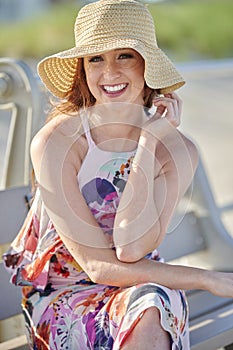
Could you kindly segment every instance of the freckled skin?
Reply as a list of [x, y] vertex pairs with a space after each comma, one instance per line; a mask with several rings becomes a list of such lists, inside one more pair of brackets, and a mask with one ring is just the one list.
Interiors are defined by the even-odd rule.
[[[117, 49], [104, 53], [100, 55], [84, 57], [84, 67], [86, 75], [87, 83], [91, 92], [96, 99], [96, 104], [101, 104], [115, 101], [120, 102], [137, 103], [143, 106], [144, 79], [144, 61], [139, 53], [132, 49]], [[114, 91], [109, 91], [112, 87], [121, 86], [126, 86], [121, 90], [116, 92]], [[108, 88], [108, 90], [103, 89], [106, 84]]]

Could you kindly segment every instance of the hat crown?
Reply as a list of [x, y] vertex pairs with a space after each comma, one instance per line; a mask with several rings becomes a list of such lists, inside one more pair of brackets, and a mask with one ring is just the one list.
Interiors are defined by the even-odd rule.
[[84, 7], [79, 11], [75, 24], [74, 30], [76, 45], [70, 49], [58, 53], [42, 60], [38, 65], [38, 72], [46, 87], [57, 97], [66, 98], [70, 92], [77, 76], [77, 64], [79, 59], [87, 56], [91, 56], [112, 50], [123, 48], [130, 48], [135, 50], [143, 57], [145, 64], [144, 76], [146, 84], [151, 88], [157, 90], [161, 93], [165, 93], [173, 91], [184, 85], [184, 78], [178, 73], [173, 64], [157, 45], [154, 22], [152, 17], [146, 6], [138, 1], [134, 0], [99, 0]]
[[98, 43], [106, 41], [127, 39], [139, 41], [150, 47], [157, 47], [157, 43], [155, 33], [154, 21], [150, 13], [143, 3], [133, 0], [100, 0], [98, 1], [87, 5], [79, 11], [75, 24], [74, 30], [76, 46], [98, 45]]

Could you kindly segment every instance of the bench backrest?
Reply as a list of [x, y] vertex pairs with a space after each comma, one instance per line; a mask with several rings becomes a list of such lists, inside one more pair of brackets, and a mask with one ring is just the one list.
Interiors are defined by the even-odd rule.
[[232, 271], [233, 261], [233, 239], [225, 227], [221, 218], [222, 210], [217, 207], [209, 181], [201, 157], [200, 157], [198, 167], [192, 184], [178, 206], [176, 213], [172, 221], [168, 232], [164, 240], [159, 249], [162, 255], [167, 261], [175, 260], [185, 255], [184, 262], [190, 265], [194, 265], [219, 270], [227, 270]]
[[[29, 192], [29, 187], [25, 186], [22, 187], [12, 188], [5, 190], [0, 191], [0, 244], [3, 249], [7, 249], [8, 244], [14, 239], [22, 224], [26, 215], [28, 210], [26, 204], [25, 197]], [[4, 319], [17, 314], [21, 312], [21, 289], [14, 286], [9, 283], [10, 275], [5, 269], [1, 260], [0, 265], [0, 279], [1, 283], [0, 294], [0, 320]]]
[[0, 137], [1, 141], [0, 146], [0, 189], [15, 186], [29, 185], [30, 164], [31, 166], [29, 149], [32, 136], [33, 136], [44, 121], [44, 106], [45, 96], [42, 92], [39, 81], [27, 64], [21, 61], [7, 58], [0, 58]]
[[[0, 250], [1, 254], [6, 250], [8, 245], [15, 237], [27, 213], [27, 208], [25, 204], [24, 196], [29, 193], [30, 172], [31, 166], [29, 149], [32, 137], [44, 122], [44, 106], [46, 99], [40, 84], [39, 80], [27, 64], [19, 60], [8, 58], [0, 58], [0, 137], [1, 141], [0, 148]], [[0, 279], [1, 283], [0, 292], [0, 320], [11, 316], [20, 312], [21, 288], [16, 288], [9, 283], [9, 276], [0, 260]]]

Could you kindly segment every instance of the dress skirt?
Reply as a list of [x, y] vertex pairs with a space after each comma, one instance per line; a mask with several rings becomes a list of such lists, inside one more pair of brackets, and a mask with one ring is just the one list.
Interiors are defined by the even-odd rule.
[[[171, 341], [171, 349], [190, 350], [188, 327], [188, 309], [185, 294], [180, 290], [172, 290], [160, 285], [152, 283], [139, 284], [131, 287], [123, 288], [94, 284], [87, 279], [79, 280], [76, 284], [72, 281], [75, 267], [71, 267], [70, 262], [61, 259], [61, 252], [66, 250], [61, 247], [60, 252], [53, 256], [50, 263], [48, 284], [42, 292], [28, 286], [23, 288], [24, 297], [22, 301], [23, 313], [25, 317], [27, 338], [31, 349], [38, 350], [46, 349], [55, 350], [119, 350], [127, 338], [148, 308], [157, 307], [160, 312], [160, 320], [162, 328], [169, 333]], [[64, 283], [64, 272], [68, 277]]]
[[[178, 349], [189, 350], [189, 339], [187, 323], [187, 306], [184, 295], [181, 291], [170, 290], [157, 284], [149, 283], [122, 289], [98, 285], [84, 291], [80, 291], [78, 286], [73, 286], [61, 288], [55, 291], [51, 292], [49, 296], [39, 296], [37, 291], [23, 306], [23, 312], [25, 316], [28, 342], [31, 349], [38, 350], [46, 349], [57, 350], [61, 349], [72, 350], [118, 350], [140, 320], [146, 310], [151, 307], [157, 307], [160, 312], [160, 318], [162, 327], [170, 334], [172, 350]], [[32, 312], [35, 306], [37, 313]]]

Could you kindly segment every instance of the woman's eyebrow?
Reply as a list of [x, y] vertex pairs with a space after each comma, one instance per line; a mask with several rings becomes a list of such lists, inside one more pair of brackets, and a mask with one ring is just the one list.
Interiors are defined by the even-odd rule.
[[133, 50], [132, 48], [119, 48], [112, 50], [116, 52], [119, 51], [130, 51], [128, 50], [132, 51], [130, 50], [134, 51]]

